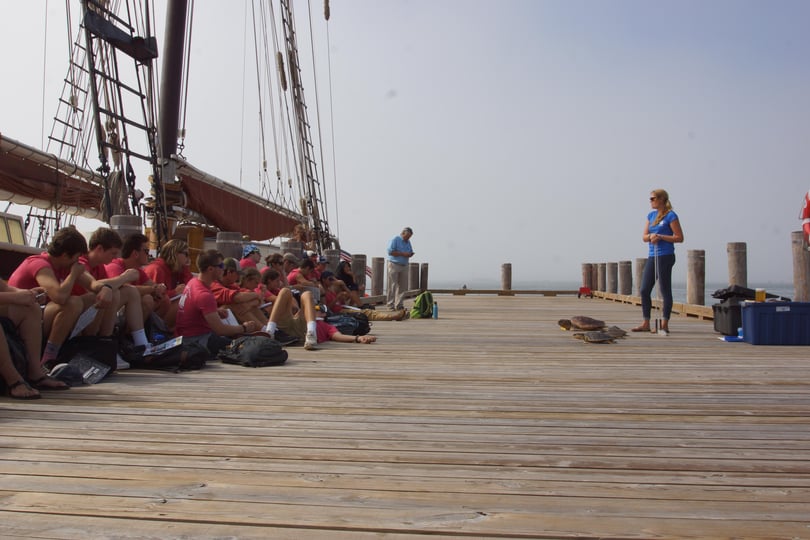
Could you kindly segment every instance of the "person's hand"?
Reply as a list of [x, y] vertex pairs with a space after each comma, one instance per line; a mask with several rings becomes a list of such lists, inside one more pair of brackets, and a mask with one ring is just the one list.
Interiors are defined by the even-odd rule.
[[225, 308], [218, 308], [217, 311], [217, 313], [221, 320], [227, 317], [228, 317], [228, 310]]
[[166, 285], [162, 283], [158, 283], [153, 285], [152, 295], [155, 299], [159, 300], [163, 298], [166, 292]]
[[181, 283], [176, 286], [174, 293], [174, 295], [178, 295], [182, 294], [185, 288], [185, 284], [183, 284]]
[[103, 286], [100, 291], [96, 295], [96, 299], [95, 306], [100, 309], [103, 309], [111, 305], [113, 297], [113, 290], [108, 286]]
[[77, 261], [77, 262], [72, 265], [69, 276], [78, 279], [78, 277], [82, 275], [86, 270], [85, 266], [81, 263]]
[[125, 283], [131, 283], [137, 281], [139, 277], [139, 273], [135, 268], [130, 268], [125, 271], [120, 275], [124, 277], [123, 278]]
[[23, 289], [11, 293], [10, 299], [10, 303], [23, 306], [32, 306], [37, 304], [37, 292], [33, 289]]
[[376, 336], [369, 334], [365, 334], [367, 335], [358, 336], [357, 341], [358, 343], [369, 344], [373, 343], [377, 340]]
[[258, 322], [254, 321], [251, 320], [246, 322], [241, 325], [245, 328], [245, 333], [250, 333], [258, 331], [261, 327]]

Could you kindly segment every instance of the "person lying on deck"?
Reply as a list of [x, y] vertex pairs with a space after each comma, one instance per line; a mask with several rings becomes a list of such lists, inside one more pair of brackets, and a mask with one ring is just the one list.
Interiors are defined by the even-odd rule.
[[0, 374], [5, 382], [8, 395], [15, 399], [38, 399], [40, 395], [39, 390], [66, 390], [70, 387], [63, 382], [49, 376], [40, 361], [42, 338], [42, 310], [37, 297], [44, 303], [44, 289], [37, 287], [33, 289], [18, 289], [7, 284], [4, 280], [0, 279], [0, 314], [15, 330], [24, 343], [26, 356], [26, 370], [23, 374], [17, 370], [13, 361], [4, 330], [0, 335]]
[[227, 310], [218, 307], [216, 299], [211, 289], [213, 283], [222, 277], [224, 266], [222, 254], [215, 250], [207, 250], [197, 257], [198, 276], [191, 279], [184, 289], [178, 304], [175, 335], [184, 337], [184, 341], [194, 341], [206, 347], [213, 356], [230, 343], [231, 338], [260, 330], [262, 326], [252, 319], [236, 325], [224, 323], [223, 318], [227, 317]]
[[363, 313], [371, 321], [399, 321], [405, 319], [408, 313], [406, 310], [388, 311], [379, 311], [372, 309], [364, 309], [351, 307], [347, 307], [347, 302], [351, 300], [351, 293], [345, 284], [335, 276], [332, 272], [327, 270], [322, 274], [321, 281], [322, 288], [326, 291], [322, 299], [331, 312], [336, 313]]
[[316, 318], [315, 304], [312, 293], [308, 291], [302, 293], [300, 299], [300, 309], [296, 310], [296, 303], [291, 289], [282, 289], [279, 294], [270, 314], [270, 319], [264, 331], [273, 337], [278, 329], [293, 337], [304, 339], [304, 349], [309, 350], [316, 349], [317, 343], [332, 341], [347, 343], [358, 343], [369, 344], [375, 342], [377, 338], [370, 334], [359, 336], [342, 334], [336, 327]]

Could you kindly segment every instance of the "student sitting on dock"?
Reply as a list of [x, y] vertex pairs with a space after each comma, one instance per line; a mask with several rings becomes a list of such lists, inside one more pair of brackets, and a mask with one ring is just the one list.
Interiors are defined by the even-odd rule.
[[307, 258], [302, 260], [298, 267], [292, 270], [287, 276], [287, 280], [291, 289], [295, 289], [302, 292], [309, 291], [313, 294], [315, 303], [320, 301], [320, 289], [319, 284], [314, 275], [314, 264], [311, 259]]
[[[40, 362], [42, 338], [42, 311], [37, 297], [45, 291], [39, 287], [32, 289], [18, 289], [10, 286], [0, 278], [0, 317], [6, 318], [15, 328], [17, 333], [24, 343], [27, 361], [25, 373], [19, 373], [13, 363], [5, 332], [0, 333], [0, 374], [5, 382], [8, 395], [15, 399], [38, 399], [40, 395], [38, 390], [65, 390], [70, 387], [63, 382], [49, 376]], [[44, 295], [39, 297], [44, 301]]]
[[138, 273], [138, 279], [131, 284], [137, 289], [140, 295], [144, 321], [148, 319], [158, 303], [165, 301], [166, 293], [166, 285], [154, 283], [145, 272], [144, 267], [148, 262], [148, 239], [144, 234], [137, 233], [129, 236], [123, 243], [121, 250], [121, 257], [113, 259], [111, 263], [105, 266], [108, 277], [117, 277], [129, 269], [135, 269]]
[[70, 334], [84, 307], [81, 298], [70, 294], [79, 277], [85, 273], [85, 266], [78, 262], [80, 255], [87, 253], [87, 243], [83, 235], [73, 226], [57, 230], [45, 253], [27, 257], [10, 276], [9, 285], [18, 289], [35, 289], [39, 287], [44, 290], [48, 301], [42, 313], [44, 334], [48, 337], [40, 362], [44, 364], [56, 359], [59, 350]]
[[156, 306], [156, 312], [170, 328], [174, 328], [178, 305], [176, 300], [183, 291], [185, 286], [192, 277], [189, 266], [190, 261], [188, 244], [184, 241], [177, 239], [172, 239], [162, 246], [156, 259], [143, 269], [154, 284], [163, 284], [166, 288], [166, 294]]
[[123, 243], [118, 233], [109, 228], [102, 227], [95, 230], [88, 241], [89, 249], [87, 255], [79, 258], [86, 270], [84, 274], [78, 277], [70, 294], [82, 298], [84, 311], [94, 307], [98, 311], [92, 322], [80, 332], [84, 335], [113, 336], [119, 310], [123, 309], [126, 328], [131, 334], [135, 346], [147, 346], [148, 342], [144, 329], [144, 319], [142, 310], [140, 292], [129, 284], [138, 281], [139, 274], [137, 269], [128, 269], [119, 275], [111, 278], [107, 273], [106, 265], [111, 263], [119, 254]]
[[215, 250], [208, 250], [197, 257], [198, 277], [192, 278], [186, 286], [178, 303], [178, 307], [175, 334], [184, 338], [184, 342], [193, 341], [207, 347], [213, 357], [232, 340], [230, 338], [261, 329], [261, 325], [251, 320], [236, 325], [226, 324], [223, 320], [227, 310], [218, 308], [216, 299], [211, 289], [213, 283], [222, 277], [224, 266], [222, 254]]
[[406, 310], [390, 311], [379, 311], [372, 309], [363, 309], [352, 307], [347, 307], [347, 303], [351, 298], [350, 292], [346, 285], [340, 280], [330, 271], [325, 271], [321, 278], [321, 284], [326, 292], [322, 298], [325, 304], [331, 312], [338, 313], [363, 313], [371, 321], [399, 321], [404, 319], [408, 313]]
[[259, 294], [252, 290], [241, 289], [238, 282], [242, 275], [238, 262], [233, 258], [226, 258], [223, 263], [223, 271], [220, 277], [211, 284], [211, 289], [219, 307], [230, 309], [239, 322], [254, 321], [261, 327], [267, 323], [267, 317], [259, 307], [262, 303]]
[[317, 343], [332, 341], [347, 343], [360, 343], [369, 344], [376, 341], [376, 337], [370, 334], [360, 336], [346, 335], [338, 331], [336, 327], [316, 318], [316, 311], [312, 293], [308, 291], [301, 293], [299, 310], [296, 305], [291, 289], [282, 289], [279, 294], [271, 312], [265, 331], [272, 337], [279, 329], [290, 336], [304, 340], [304, 348], [309, 351], [316, 348]]

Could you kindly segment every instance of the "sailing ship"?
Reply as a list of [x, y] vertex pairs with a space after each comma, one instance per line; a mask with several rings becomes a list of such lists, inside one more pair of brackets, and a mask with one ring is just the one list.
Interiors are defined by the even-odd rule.
[[[144, 223], [156, 249], [172, 237], [182, 237], [201, 250], [200, 239], [221, 233], [237, 233], [256, 241], [272, 241], [290, 236], [298, 223], [304, 226], [315, 250], [339, 249], [339, 242], [329, 227], [324, 185], [312, 131], [305, 98], [292, 0], [252, 1], [257, 78], [267, 82], [264, 114], [271, 113], [273, 126], [261, 115], [262, 140], [275, 139], [275, 171], [263, 158], [259, 193], [254, 193], [198, 168], [185, 158], [185, 101], [187, 97], [193, 0], [168, 0], [162, 50], [155, 35], [155, 12], [152, 0], [82, 0], [80, 27], [73, 40], [70, 62], [46, 149], [41, 150], [0, 133], [0, 199], [29, 208], [24, 221], [29, 248], [15, 246], [12, 232], [0, 237], [5, 265], [0, 272], [7, 277], [10, 265], [46, 245], [52, 232], [82, 216], [110, 223]], [[329, 1], [324, 4], [324, 17], [329, 20]], [[147, 181], [135, 174], [137, 170], [146, 171]], [[159, 89], [157, 61], [162, 61]], [[280, 140], [286, 143], [284, 151], [278, 150]]]

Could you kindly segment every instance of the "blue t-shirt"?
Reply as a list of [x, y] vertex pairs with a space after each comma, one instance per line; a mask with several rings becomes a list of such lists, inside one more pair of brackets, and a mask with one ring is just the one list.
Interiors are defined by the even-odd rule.
[[[671, 227], [671, 223], [678, 220], [678, 216], [674, 211], [670, 210], [657, 225], [653, 224], [658, 214], [657, 210], [650, 212], [647, 217], [649, 224], [649, 233], [670, 236], [675, 235]], [[675, 253], [674, 243], [668, 241], [660, 240], [657, 244], [649, 243], [649, 257], [655, 257], [657, 248], [657, 255], [669, 255]]]
[[387, 253], [388, 253], [388, 260], [396, 264], [407, 265], [409, 261], [408, 257], [390, 255], [393, 251], [409, 253], [413, 252], [410, 241], [404, 240], [401, 235], [398, 235], [389, 242]]

